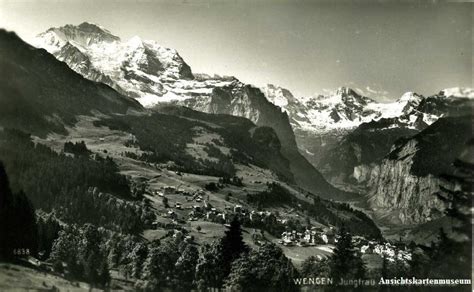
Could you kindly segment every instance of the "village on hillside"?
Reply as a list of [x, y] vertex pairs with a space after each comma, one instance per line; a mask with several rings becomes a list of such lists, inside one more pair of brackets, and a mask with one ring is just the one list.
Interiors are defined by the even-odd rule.
[[[233, 204], [226, 202], [223, 209], [218, 208], [210, 203], [209, 191], [204, 189], [193, 191], [185, 191], [170, 185], [166, 185], [157, 190], [153, 191], [153, 195], [161, 198], [167, 210], [161, 217], [171, 219], [171, 224], [162, 224], [158, 218], [153, 224], [154, 228], [163, 227], [167, 229], [176, 228], [175, 235], [185, 221], [207, 221], [221, 224], [228, 227], [232, 218], [237, 217], [244, 226], [253, 228], [252, 239], [256, 245], [261, 245], [268, 240], [264, 228], [269, 224], [284, 231], [274, 235], [277, 239], [277, 243], [286, 247], [296, 246], [301, 247], [333, 247], [338, 240], [337, 228], [333, 226], [325, 226], [316, 222], [314, 226], [307, 226], [302, 230], [292, 229], [291, 219], [286, 216], [281, 216], [282, 212], [266, 210], [255, 210], [242, 204]], [[407, 247], [400, 248], [389, 242], [382, 242], [368, 239], [356, 235], [351, 238], [354, 246], [361, 254], [372, 255], [378, 255], [392, 262], [396, 260], [411, 261], [411, 253]], [[290, 208], [289, 213], [295, 211]]]

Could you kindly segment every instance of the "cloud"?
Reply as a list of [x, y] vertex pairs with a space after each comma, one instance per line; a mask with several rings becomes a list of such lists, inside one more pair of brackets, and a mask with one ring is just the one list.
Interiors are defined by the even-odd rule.
[[368, 93], [375, 95], [387, 95], [388, 93], [388, 91], [384, 90], [378, 90], [374, 89], [369, 86], [366, 86], [366, 89]]
[[371, 86], [367, 86], [366, 89], [369, 93], [375, 94], [378, 92], [374, 90], [369, 87]]

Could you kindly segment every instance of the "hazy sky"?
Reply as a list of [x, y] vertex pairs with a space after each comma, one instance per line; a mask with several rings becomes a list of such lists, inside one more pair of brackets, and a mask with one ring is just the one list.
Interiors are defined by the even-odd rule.
[[472, 86], [473, 4], [466, 3], [413, 5], [388, 3], [380, 4], [356, 4], [348, 2], [336, 4], [319, 1], [150, 1], [100, 0], [64, 1], [0, 0], [0, 27], [16, 31], [26, 42], [39, 33], [49, 28], [86, 21], [97, 23], [124, 39], [137, 35], [145, 39], [153, 39], [165, 46], [177, 49], [195, 72], [215, 73], [223, 75], [233, 75], [245, 82], [257, 85], [272, 83], [288, 88], [296, 95], [309, 95], [345, 85], [362, 90], [375, 96], [398, 98], [403, 92], [414, 91], [424, 94], [436, 93], [442, 88], [458, 86]]

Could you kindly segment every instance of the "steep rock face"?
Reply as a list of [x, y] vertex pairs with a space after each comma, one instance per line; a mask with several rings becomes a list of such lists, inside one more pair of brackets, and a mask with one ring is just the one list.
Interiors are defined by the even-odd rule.
[[441, 91], [437, 94], [427, 97], [420, 101], [416, 108], [417, 111], [434, 116], [456, 116], [469, 115], [473, 113], [474, 103], [474, 90], [469, 88], [449, 88]]
[[55, 55], [57, 59], [61, 60], [70, 65], [73, 70], [79, 73], [89, 80], [92, 80], [106, 84], [112, 87], [118, 91], [123, 93], [123, 90], [115, 83], [114, 83], [110, 77], [104, 74], [95, 68], [88, 57], [76, 47], [67, 42], [64, 46], [61, 51], [58, 51]]
[[307, 124], [311, 123], [310, 118], [309, 120], [307, 109], [304, 103], [297, 98], [288, 90], [284, 88], [271, 84], [267, 84], [265, 87], [261, 88], [262, 91], [270, 102], [281, 108], [289, 117], [292, 128], [296, 131], [299, 129], [301, 124]]
[[177, 103], [197, 110], [209, 113], [222, 114], [228, 114], [247, 118], [259, 126], [267, 126], [274, 129], [281, 143], [281, 152], [289, 161], [291, 170], [298, 185], [317, 194], [327, 198], [339, 199], [348, 196], [345, 193], [332, 187], [314, 167], [299, 153], [293, 131], [289, 121], [288, 115], [279, 108], [267, 100], [260, 89], [234, 81], [231, 85], [213, 89], [210, 98], [202, 98], [186, 99]]
[[402, 112], [404, 114], [408, 114], [413, 111], [412, 110], [416, 108], [424, 98], [423, 96], [413, 92], [406, 92], [399, 98], [397, 102], [403, 105]]
[[439, 218], [444, 207], [443, 203], [434, 195], [439, 190], [440, 180], [430, 174], [421, 178], [410, 173], [413, 161], [413, 156], [416, 152], [416, 143], [411, 143], [404, 149], [406, 156], [400, 160], [384, 160], [380, 165], [366, 166], [359, 166], [354, 169], [354, 176], [361, 182], [365, 182], [369, 190], [368, 199], [370, 205], [379, 216], [390, 214], [388, 219], [393, 222], [404, 224], [412, 224], [421, 223]]
[[444, 206], [435, 194], [440, 190], [440, 186], [450, 189], [454, 188], [447, 182], [439, 179], [440, 175], [453, 173], [455, 171], [452, 164], [463, 152], [472, 136], [473, 123], [472, 116], [442, 118], [411, 138], [404, 138], [395, 142], [391, 151], [381, 163], [369, 165], [361, 165], [354, 168], [353, 176], [359, 183], [364, 184], [368, 190], [368, 201], [370, 205], [379, 216], [384, 217], [393, 222], [405, 224], [413, 224], [422, 223], [439, 218], [442, 214]]

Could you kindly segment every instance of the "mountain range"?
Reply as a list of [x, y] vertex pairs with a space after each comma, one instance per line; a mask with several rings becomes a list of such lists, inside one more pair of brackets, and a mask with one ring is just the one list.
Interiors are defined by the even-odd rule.
[[[361, 178], [368, 176], [369, 169], [377, 169], [376, 165], [384, 165], [399, 141], [421, 133], [442, 117], [460, 117], [472, 114], [474, 90], [467, 88], [449, 88], [427, 97], [414, 92], [407, 92], [391, 103], [382, 103], [360, 94], [348, 87], [341, 87], [329, 94], [306, 97], [295, 97], [289, 90], [270, 84], [261, 88], [242, 83], [235, 77], [193, 73], [190, 67], [176, 50], [160, 46], [157, 42], [134, 37], [127, 41], [123, 41], [101, 26], [85, 22], [77, 26], [71, 25], [50, 29], [38, 35], [33, 44], [46, 50], [74, 70], [90, 80], [107, 84], [122, 94], [134, 98], [145, 107], [153, 109], [163, 104], [172, 104], [207, 113], [232, 115], [247, 118], [258, 126], [268, 126], [274, 130], [281, 144], [281, 153], [288, 160], [290, 170], [298, 186], [327, 198], [347, 200], [353, 197], [352, 192], [369, 193], [367, 199], [370, 205], [374, 206], [374, 195], [380, 187], [373, 180]], [[403, 212], [393, 220], [400, 222], [420, 222], [428, 220], [430, 216], [406, 215], [412, 211]], [[340, 191], [326, 181], [349, 191]], [[413, 200], [412, 195], [418, 199], [422, 197], [412, 192], [408, 195]], [[404, 176], [410, 177], [409, 168], [405, 168]], [[412, 216], [415, 220], [403, 219]], [[421, 149], [413, 149], [415, 154]]]
[[273, 128], [282, 144], [282, 153], [289, 160], [291, 170], [295, 175], [295, 179], [300, 186], [321, 196], [336, 198], [342, 197], [347, 198], [351, 195], [332, 187], [314, 167], [299, 152], [287, 113], [281, 111], [279, 107], [268, 101], [260, 89], [244, 83], [233, 77], [210, 76], [203, 74], [193, 74], [190, 68], [175, 50], [163, 47], [152, 41], [145, 41], [136, 36], [124, 42], [99, 25], [83, 23], [77, 26], [69, 25], [50, 29], [38, 35], [34, 44], [45, 49], [72, 69], [91, 80], [105, 83], [123, 94], [134, 98], [147, 108], [152, 108], [164, 102], [188, 107], [195, 110], [217, 114], [228, 114], [247, 118], [259, 126], [268, 126]]
[[359, 94], [350, 88], [342, 87], [327, 95], [321, 95], [305, 98], [295, 98], [289, 90], [273, 85], [267, 85], [263, 90], [269, 100], [281, 107], [283, 111], [287, 112], [301, 152], [309, 161], [325, 174], [329, 180], [339, 181], [342, 168], [336, 164], [344, 164], [343, 177], [347, 178], [348, 171], [352, 172], [354, 166], [368, 161], [362, 156], [372, 156], [373, 161], [377, 161], [381, 155], [386, 154], [394, 141], [398, 138], [418, 132], [438, 119], [443, 116], [469, 114], [472, 108], [474, 95], [474, 90], [467, 88], [448, 88], [428, 97], [412, 92], [405, 93], [398, 99], [390, 103], [381, 103]]
[[[365, 153], [374, 153], [373, 161], [379, 161], [397, 138], [418, 132], [438, 119], [472, 103], [473, 89], [450, 88], [428, 97], [409, 91], [392, 103], [381, 103], [359, 94], [350, 88], [342, 87], [328, 94], [301, 98], [295, 98], [289, 90], [270, 84], [260, 89], [243, 83], [234, 77], [193, 73], [190, 67], [176, 50], [160, 46], [156, 41], [144, 40], [136, 36], [125, 42], [100, 25], [85, 22], [77, 26], [71, 25], [50, 29], [38, 35], [34, 42], [36, 46], [44, 48], [60, 60], [68, 64], [72, 69], [91, 80], [107, 84], [121, 93], [134, 98], [144, 106], [150, 108], [161, 103], [172, 103], [209, 113], [230, 114], [247, 118], [259, 125], [274, 127], [283, 145], [282, 149], [290, 159], [293, 171], [299, 173], [298, 177], [305, 177], [305, 173], [311, 172], [316, 179], [302, 179], [301, 184], [307, 188], [335, 192], [313, 168], [319, 169], [330, 182], [339, 183], [351, 174], [356, 165], [368, 162]], [[372, 131], [364, 124], [376, 122], [377, 131]], [[299, 147], [299, 151], [314, 167], [310, 166], [295, 149]], [[363, 143], [353, 142], [361, 137], [365, 137]], [[337, 164], [344, 165], [342, 170]]]

